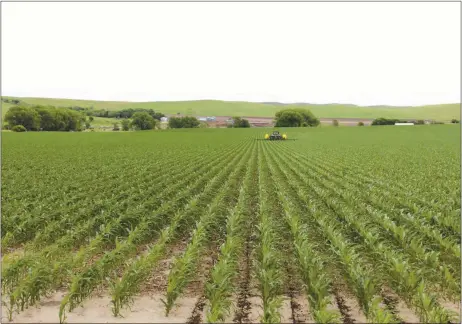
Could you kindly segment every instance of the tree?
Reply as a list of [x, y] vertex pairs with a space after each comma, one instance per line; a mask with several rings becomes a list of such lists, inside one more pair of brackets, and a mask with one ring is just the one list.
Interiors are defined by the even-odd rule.
[[[56, 128], [56, 114], [54, 110], [50, 107], [39, 106], [35, 106], [33, 109], [39, 114], [40, 118], [40, 128], [43, 130], [47, 131], [51, 131], [60, 130]], [[59, 108], [62, 109], [66, 109], [64, 108]]]
[[113, 131], [118, 131], [121, 129], [119, 127], [119, 123], [114, 123]]
[[86, 121], [85, 124], [85, 128], [88, 129], [92, 126], [91, 125], [89, 121]]
[[199, 127], [200, 123], [200, 122], [196, 117], [188, 116], [187, 116], [182, 118], [183, 120], [183, 128], [194, 128]]
[[275, 116], [276, 123], [275, 126], [278, 127], [311, 127], [318, 126], [320, 122], [311, 112], [310, 110], [302, 108], [292, 108], [290, 109], [285, 109], [277, 112]]
[[452, 119], [451, 122], [451, 123], [455, 124], [460, 123], [460, 121], [456, 119]]
[[138, 112], [134, 113], [132, 117], [133, 117], [131, 125], [137, 129], [140, 130], [149, 130], [154, 129], [155, 125], [156, 125], [156, 121], [149, 113], [145, 112]]
[[250, 126], [250, 124], [248, 120], [240, 117], [233, 117], [232, 120], [233, 120], [232, 127], [235, 128], [249, 128]]
[[301, 108], [296, 108], [298, 109], [294, 109], [294, 110], [302, 115], [303, 119], [302, 126], [305, 127], [309, 127], [318, 126], [320, 123], [319, 119], [317, 119], [311, 111], [307, 109]]
[[46, 131], [81, 131], [85, 121], [85, 114], [68, 108], [57, 108], [53, 106], [37, 106], [29, 107], [17, 106], [12, 108], [5, 114], [5, 119], [11, 127], [18, 125], [22, 125], [29, 131], [45, 130]]
[[94, 118], [93, 116], [90, 116], [89, 119], [90, 122], [93, 122]]
[[123, 119], [121, 123], [122, 127], [123, 132], [124, 131], [128, 131], [130, 126], [130, 123], [128, 119]]
[[168, 122], [169, 129], [170, 128], [195, 128], [199, 127], [200, 123], [200, 122], [197, 118], [189, 116], [185, 116], [187, 117], [171, 117]]
[[301, 114], [293, 110], [286, 110], [276, 113], [276, 122], [275, 126], [278, 127], [301, 127], [303, 122], [303, 118]]
[[9, 109], [5, 116], [5, 121], [12, 127], [18, 125], [22, 125], [27, 130], [38, 130], [40, 127], [40, 116], [37, 111], [29, 107], [16, 106]]
[[398, 122], [403, 122], [398, 119], [394, 119], [380, 118], [376, 118], [378, 119], [374, 119], [371, 125], [373, 126], [386, 125], [393, 125]]
[[156, 112], [150, 115], [155, 119], [159, 120], [160, 121], [162, 117], [164, 117], [166, 116], [162, 113]]
[[337, 121], [336, 119], [332, 121], [333, 126], [338, 127], [339, 125], [338, 119]]
[[364, 126], [364, 123], [360, 121], [361, 122], [358, 122], [357, 126]]
[[58, 108], [51, 106], [34, 106], [33, 109], [39, 114], [41, 119], [40, 124], [40, 129], [47, 131], [81, 131], [85, 122], [85, 113], [76, 111], [69, 108]]

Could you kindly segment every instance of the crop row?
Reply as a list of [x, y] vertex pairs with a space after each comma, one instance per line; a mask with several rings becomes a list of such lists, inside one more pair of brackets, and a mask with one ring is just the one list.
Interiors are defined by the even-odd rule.
[[[212, 323], [228, 321], [231, 313], [242, 311], [241, 289], [251, 291], [262, 302], [261, 322], [281, 322], [287, 286], [307, 301], [313, 320], [322, 323], [342, 322], [344, 315], [336, 306], [333, 298], [340, 288], [353, 297], [369, 322], [400, 322], [404, 319], [386, 303], [384, 290], [392, 291], [423, 322], [446, 322], [455, 320], [453, 313], [444, 306], [446, 301], [458, 302], [460, 294], [460, 203], [451, 192], [456, 184], [452, 180], [442, 185], [441, 190], [425, 191], [426, 186], [412, 169], [418, 167], [410, 152], [402, 154], [411, 161], [400, 160], [400, 168], [411, 180], [386, 174], [387, 166], [380, 163], [394, 163], [390, 157], [372, 158], [378, 166], [375, 173], [369, 160], [363, 167], [356, 165], [365, 154], [347, 150], [347, 157], [326, 149], [310, 150], [301, 141], [265, 142], [250, 136], [226, 139], [229, 145], [201, 145], [190, 142], [189, 147], [169, 143], [174, 149], [161, 151], [151, 160], [131, 159], [118, 150], [116, 156], [121, 162], [109, 158], [107, 166], [98, 171], [101, 181], [89, 186], [90, 173], [66, 166], [67, 159], [61, 159], [58, 164], [77, 174], [73, 184], [51, 166], [43, 168], [32, 167], [36, 178], [46, 177], [44, 183], [28, 189], [26, 181], [19, 176], [31, 163], [25, 162], [7, 172], [6, 180], [13, 186], [6, 188], [5, 230], [2, 234], [2, 290], [9, 317], [36, 304], [52, 291], [66, 289], [58, 315], [60, 322], [66, 322], [67, 315], [98, 291], [107, 291], [110, 297], [113, 315], [120, 316], [135, 303], [146, 284], [158, 272], [161, 261], [169, 257], [168, 252], [181, 241], [187, 243], [171, 262], [162, 299], [165, 307], [162, 311], [167, 317], [191, 285], [199, 281], [202, 289], [198, 292], [205, 302], [203, 320]], [[450, 158], [444, 165], [453, 173], [449, 176], [438, 170], [438, 176], [452, 178], [456, 169]], [[425, 172], [439, 169], [427, 161], [422, 167]], [[153, 152], [143, 152], [139, 147], [135, 150], [143, 157], [153, 157]], [[208, 268], [204, 259], [213, 255], [212, 263]], [[22, 202], [11, 202], [20, 196], [19, 191], [24, 192]], [[62, 192], [51, 185], [62, 181]], [[76, 164], [89, 163], [87, 156]], [[35, 156], [34, 161], [47, 165]], [[300, 287], [291, 281], [300, 280]]]

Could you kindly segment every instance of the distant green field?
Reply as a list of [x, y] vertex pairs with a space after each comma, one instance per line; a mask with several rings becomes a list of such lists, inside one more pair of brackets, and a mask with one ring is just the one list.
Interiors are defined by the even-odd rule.
[[[166, 114], [177, 114], [175, 113], [203, 116], [235, 116], [258, 117], [273, 117], [276, 112], [286, 107], [301, 107], [308, 108], [319, 118], [360, 118], [371, 119], [381, 117], [389, 118], [412, 119], [430, 119], [442, 121], [448, 121], [454, 118], [460, 119], [460, 104], [449, 104], [433, 105], [413, 107], [396, 107], [388, 106], [366, 107], [351, 105], [334, 104], [318, 105], [311, 104], [305, 105], [291, 105], [287, 106], [275, 104], [269, 104], [245, 102], [230, 102], [209, 100], [195, 101], [163, 102], [127, 102], [99, 101], [64, 99], [32, 98], [16, 98], [28, 104], [63, 106], [70, 106], [93, 107], [96, 109], [106, 109], [111, 111], [129, 108], [151, 108]], [[8, 104], [2, 103], [2, 117], [12, 105]]]
[[90, 124], [95, 127], [100, 126], [112, 126], [115, 124], [113, 123], [118, 123], [120, 128], [120, 121], [116, 119], [112, 118], [94, 117], [94, 121]]

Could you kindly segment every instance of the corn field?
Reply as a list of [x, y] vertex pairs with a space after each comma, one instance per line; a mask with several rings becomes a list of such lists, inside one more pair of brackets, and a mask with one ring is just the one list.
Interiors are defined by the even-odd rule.
[[[455, 125], [430, 125], [417, 127], [324, 127], [313, 129], [284, 129], [290, 139], [286, 141], [265, 141], [263, 129], [206, 129], [104, 134], [96, 133], [4, 133], [2, 141], [1, 245], [2, 251], [2, 321], [89, 322], [138, 322], [142, 313], [144, 322], [233, 323], [362, 323], [460, 323], [461, 253], [460, 128]], [[97, 303], [106, 305], [98, 314], [87, 311]]]

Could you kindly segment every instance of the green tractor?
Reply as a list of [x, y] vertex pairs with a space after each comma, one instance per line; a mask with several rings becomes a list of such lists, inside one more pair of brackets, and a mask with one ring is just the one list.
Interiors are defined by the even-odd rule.
[[273, 131], [271, 135], [267, 134], [265, 134], [265, 140], [285, 140], [287, 139], [287, 135], [285, 134], [280, 135], [279, 131]]

